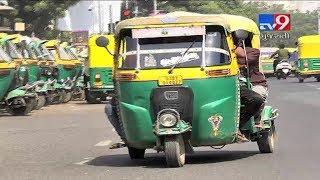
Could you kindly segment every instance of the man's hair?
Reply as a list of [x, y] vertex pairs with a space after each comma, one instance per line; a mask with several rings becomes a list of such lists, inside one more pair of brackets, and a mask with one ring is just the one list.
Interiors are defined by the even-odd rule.
[[285, 45], [283, 44], [279, 44], [279, 48], [282, 49], [286, 48], [285, 47]]

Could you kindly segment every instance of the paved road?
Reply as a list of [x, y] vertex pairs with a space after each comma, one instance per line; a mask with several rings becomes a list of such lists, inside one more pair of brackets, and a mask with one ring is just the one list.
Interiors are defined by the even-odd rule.
[[130, 161], [126, 149], [108, 150], [110, 144], [120, 141], [110, 124], [106, 122], [103, 104], [97, 105], [89, 105], [79, 102], [47, 107], [42, 110], [33, 113], [27, 117], [14, 117], [6, 115], [0, 115], [0, 179], [116, 179], [162, 179], [242, 179], [247, 180], [268, 179], [272, 180], [279, 179], [318, 179], [320, 175], [319, 169], [320, 159], [319, 131], [320, 123], [320, 83], [309, 81], [302, 84], [296, 83], [297, 79], [281, 80], [281, 81], [270, 79], [269, 85], [271, 89], [269, 103], [279, 108], [281, 114], [277, 121], [278, 137], [276, 152], [272, 154], [259, 154], [256, 143], [237, 144], [229, 146], [222, 150], [214, 150], [210, 148], [198, 148], [196, 154], [187, 157], [187, 164], [182, 168], [169, 169], [165, 167], [165, 159], [163, 155], [149, 150], [145, 160]]

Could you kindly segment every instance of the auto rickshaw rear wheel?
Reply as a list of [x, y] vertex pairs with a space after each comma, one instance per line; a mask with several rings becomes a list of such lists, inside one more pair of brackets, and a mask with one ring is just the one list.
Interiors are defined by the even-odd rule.
[[316, 78], [317, 82], [320, 82], [320, 77], [318, 77]]
[[65, 91], [63, 98], [63, 103], [67, 103], [68, 102], [72, 99], [72, 93], [69, 91]]
[[164, 142], [165, 150], [165, 154], [167, 165], [167, 166], [172, 167], [182, 167], [185, 163], [185, 147], [182, 135], [177, 135], [179, 136], [171, 137], [166, 137]]
[[304, 82], [304, 78], [300, 77], [298, 77], [299, 81], [299, 83], [303, 83]]
[[129, 155], [131, 159], [143, 159], [145, 154], [145, 149], [139, 149], [131, 147], [128, 147], [128, 149]]
[[261, 136], [262, 137], [258, 138], [257, 142], [259, 149], [260, 152], [263, 153], [273, 153], [274, 151], [275, 132], [275, 129], [274, 124], [272, 124], [270, 129], [267, 131], [262, 132]]
[[45, 107], [46, 102], [46, 98], [45, 95], [38, 95], [37, 103], [35, 109], [38, 110], [42, 108], [44, 105]]

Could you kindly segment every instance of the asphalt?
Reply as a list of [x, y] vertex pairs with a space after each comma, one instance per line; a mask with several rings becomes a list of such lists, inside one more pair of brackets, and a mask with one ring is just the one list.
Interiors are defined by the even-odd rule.
[[270, 78], [269, 83], [270, 89], [269, 104], [279, 109], [280, 116], [276, 121], [277, 134], [276, 149], [273, 154], [260, 154], [256, 143], [233, 144], [221, 150], [216, 150], [207, 147], [197, 148], [194, 155], [187, 156], [186, 165], [182, 168], [166, 168], [164, 155], [148, 149], [145, 160], [131, 161], [125, 148], [109, 150], [109, 146], [114, 143], [119, 142], [119, 139], [111, 126], [107, 121], [104, 111], [104, 104], [90, 105], [83, 102], [71, 102], [67, 104], [50, 106], [37, 111], [26, 117], [15, 117], [0, 113], [0, 179], [91, 179], [128, 179], [132, 180], [149, 179], [169, 179], [227, 179], [260, 180], [315, 179], [319, 179], [320, 151], [319, 137], [320, 119], [320, 84], [309, 78], [304, 84], [297, 83], [297, 79], [277, 80]]

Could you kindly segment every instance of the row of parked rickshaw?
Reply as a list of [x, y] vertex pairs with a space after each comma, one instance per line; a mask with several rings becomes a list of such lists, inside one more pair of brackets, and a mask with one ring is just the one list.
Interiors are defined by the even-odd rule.
[[[303, 36], [298, 39], [296, 48], [286, 48], [292, 55], [288, 60], [290, 64], [292, 69], [290, 69], [291, 74], [297, 78], [300, 83], [304, 82], [306, 78], [314, 77], [320, 83], [320, 50], [319, 52], [320, 46], [320, 35], [309, 35], [307, 36]], [[274, 59], [270, 58], [271, 54], [272, 54], [278, 49], [274, 47], [260, 47], [261, 53], [261, 61], [260, 68], [263, 73], [268, 77], [275, 75], [273, 68], [273, 63]]]
[[18, 34], [12, 34], [0, 33], [0, 107], [13, 115], [26, 115], [33, 110], [42, 108], [43, 106], [60, 103], [66, 103], [73, 99], [78, 99], [84, 97], [83, 71], [84, 67], [83, 64], [76, 54], [72, 46], [65, 42], [61, 42], [58, 40], [41, 40], [36, 38], [32, 38]]

